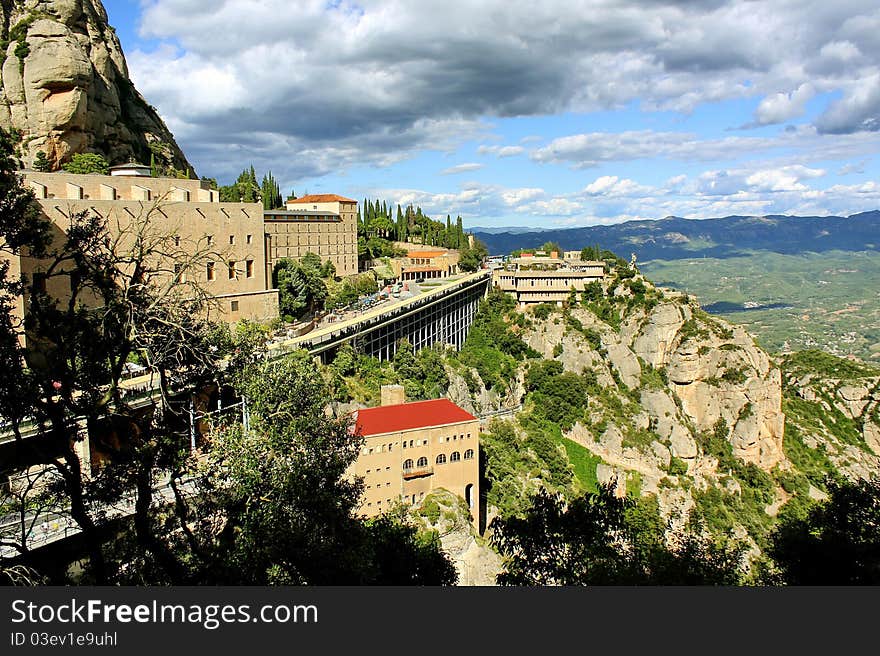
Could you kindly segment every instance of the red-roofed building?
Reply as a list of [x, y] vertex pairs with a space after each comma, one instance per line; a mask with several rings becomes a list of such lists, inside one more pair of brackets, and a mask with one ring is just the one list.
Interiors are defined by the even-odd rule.
[[405, 257], [392, 259], [392, 267], [396, 276], [402, 281], [444, 278], [457, 273], [460, 256], [459, 252], [454, 250], [410, 250]]
[[328, 203], [357, 204], [356, 200], [351, 199], [335, 194], [312, 194], [297, 198], [291, 198], [286, 201], [287, 206], [315, 203]]
[[361, 454], [349, 473], [363, 477], [365, 489], [361, 511], [366, 516], [378, 515], [387, 510], [397, 501], [415, 505], [420, 503], [432, 490], [445, 489], [462, 497], [471, 509], [474, 526], [480, 527], [479, 480], [479, 443], [480, 423], [478, 419], [447, 399], [442, 399], [405, 403], [402, 386], [383, 386], [381, 406], [356, 411], [355, 428], [365, 439]]

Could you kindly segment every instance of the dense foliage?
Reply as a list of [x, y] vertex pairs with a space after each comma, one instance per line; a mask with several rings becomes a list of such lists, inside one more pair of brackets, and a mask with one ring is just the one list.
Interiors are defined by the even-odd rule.
[[868, 480], [850, 481], [828, 481], [829, 499], [811, 508], [803, 517], [786, 517], [772, 534], [768, 551], [778, 568], [781, 581], [793, 585], [880, 585], [880, 478]]
[[273, 286], [279, 290], [279, 307], [281, 319], [291, 322], [302, 318], [323, 308], [328, 295], [326, 278], [332, 277], [335, 273], [332, 262], [328, 261], [322, 264], [320, 256], [308, 251], [301, 259], [282, 258], [276, 264], [273, 273]]
[[498, 575], [498, 583], [508, 585], [736, 585], [744, 578], [741, 567], [745, 548], [739, 544], [715, 541], [692, 533], [677, 534], [666, 542], [664, 526], [653, 498], [637, 500], [615, 496], [613, 485], [603, 485], [595, 492], [589, 492], [567, 501], [561, 496], [541, 490], [531, 500], [524, 515], [494, 519], [492, 540], [504, 559], [504, 571]]
[[69, 162], [65, 163], [62, 167], [65, 171], [75, 174], [96, 174], [107, 175], [109, 171], [109, 166], [105, 158], [99, 154], [91, 153], [74, 153]]

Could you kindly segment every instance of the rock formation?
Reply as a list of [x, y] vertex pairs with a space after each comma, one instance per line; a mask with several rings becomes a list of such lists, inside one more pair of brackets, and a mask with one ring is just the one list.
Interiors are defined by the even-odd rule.
[[59, 169], [74, 153], [91, 152], [103, 155], [111, 165], [135, 159], [148, 164], [153, 156], [159, 165], [192, 174], [192, 168], [161, 118], [132, 85], [118, 36], [109, 25], [106, 12], [100, 0], [0, 0], [0, 26], [3, 42], [2, 84], [0, 91], [0, 125], [17, 139], [21, 161], [26, 166], [32, 166], [38, 152], [44, 152], [52, 169]]
[[[660, 291], [638, 275], [646, 293], [613, 305], [626, 311], [610, 321], [581, 303], [542, 312], [520, 309], [509, 319], [519, 337], [546, 360], [557, 360], [565, 371], [594, 380], [592, 390], [584, 400], [586, 414], [562, 435], [582, 446], [598, 460], [595, 478], [602, 482], [616, 481], [618, 493], [655, 494], [665, 518], [677, 529], [696, 516], [723, 524], [727, 506], [748, 517], [733, 529], [741, 536], [759, 534], [794, 495], [812, 499], [824, 497], [821, 487], [826, 474], [865, 478], [880, 473], [880, 377], [852, 365], [847, 379], [834, 379], [823, 372], [791, 375], [784, 360], [771, 359], [744, 329], [705, 313], [694, 300], [676, 292]], [[468, 371], [469, 385], [458, 368], [448, 367], [450, 397], [462, 406], [484, 415], [510, 409], [501, 418], [512, 419], [525, 400], [524, 374], [535, 360], [522, 362], [505, 393], [486, 390], [476, 369]], [[534, 465], [520, 485], [526, 495], [540, 484], [541, 473]], [[605, 298], [627, 294], [626, 285], [605, 281]]]

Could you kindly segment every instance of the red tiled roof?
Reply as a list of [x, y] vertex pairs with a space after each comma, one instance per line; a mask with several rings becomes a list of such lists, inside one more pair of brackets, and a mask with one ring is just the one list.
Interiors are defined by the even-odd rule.
[[439, 426], [475, 420], [473, 416], [445, 398], [441, 399], [407, 403], [396, 405], [362, 409], [357, 412], [356, 427], [362, 435], [367, 436], [414, 429]]
[[294, 199], [288, 199], [286, 204], [297, 204], [316, 203], [331, 202], [356, 203], [357, 201], [334, 194], [313, 194]]
[[432, 258], [441, 257], [447, 255], [447, 251], [409, 251], [407, 257], [412, 258]]

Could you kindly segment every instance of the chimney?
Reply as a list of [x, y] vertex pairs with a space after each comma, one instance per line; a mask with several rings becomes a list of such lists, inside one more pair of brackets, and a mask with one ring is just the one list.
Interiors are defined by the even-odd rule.
[[406, 402], [405, 395], [405, 391], [403, 385], [383, 385], [381, 388], [381, 400], [380, 405], [383, 406], [398, 405]]

